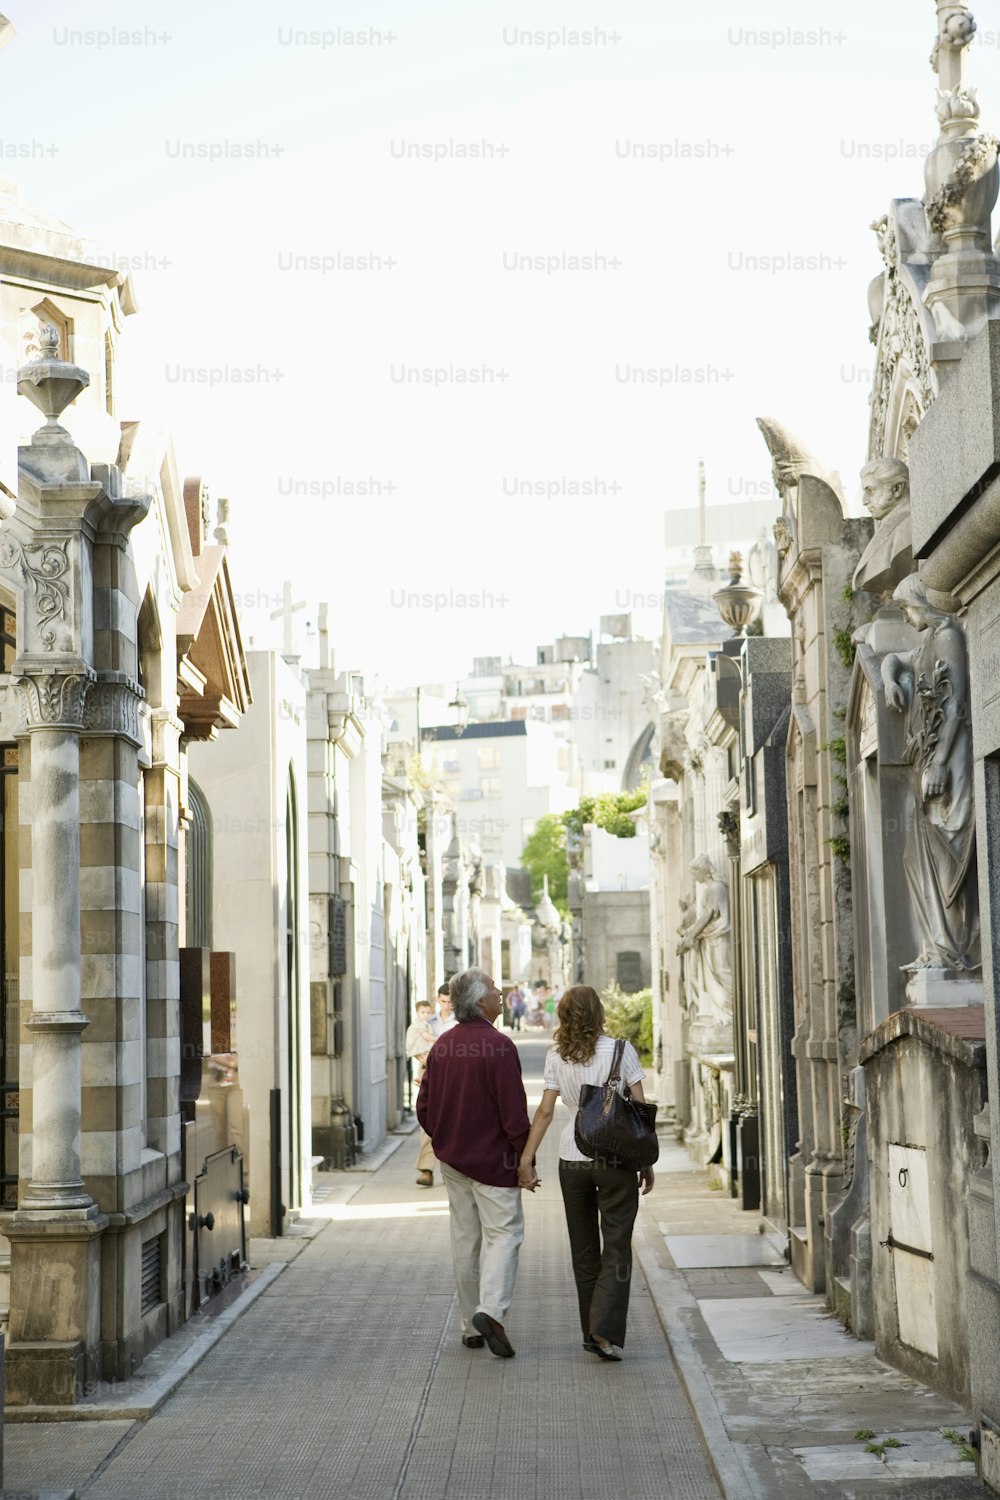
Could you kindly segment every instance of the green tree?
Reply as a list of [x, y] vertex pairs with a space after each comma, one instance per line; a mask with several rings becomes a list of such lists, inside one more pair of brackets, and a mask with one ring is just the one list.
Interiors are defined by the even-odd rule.
[[549, 894], [556, 907], [564, 916], [568, 913], [567, 896], [568, 864], [566, 852], [566, 830], [561, 814], [546, 814], [539, 819], [534, 830], [525, 844], [522, 856], [522, 866], [531, 872], [533, 900], [540, 900], [543, 889], [543, 876], [548, 876]]
[[645, 782], [633, 791], [584, 796], [576, 808], [562, 815], [563, 821], [572, 838], [579, 839], [582, 835], [584, 824], [591, 823], [618, 837], [626, 838], [635, 836], [636, 830], [634, 820], [628, 815], [647, 804], [648, 787]]

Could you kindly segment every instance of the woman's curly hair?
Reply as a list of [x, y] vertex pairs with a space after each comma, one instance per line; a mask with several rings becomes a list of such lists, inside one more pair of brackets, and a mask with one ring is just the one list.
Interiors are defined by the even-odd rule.
[[558, 1026], [553, 1037], [553, 1043], [563, 1061], [585, 1063], [593, 1057], [598, 1039], [603, 1032], [605, 1014], [599, 995], [591, 986], [576, 985], [567, 989], [559, 1000], [557, 1008]]

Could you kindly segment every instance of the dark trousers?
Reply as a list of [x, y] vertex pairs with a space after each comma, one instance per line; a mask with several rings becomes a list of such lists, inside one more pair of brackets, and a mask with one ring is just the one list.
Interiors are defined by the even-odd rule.
[[638, 1173], [606, 1166], [596, 1161], [560, 1161], [559, 1167], [560, 1185], [563, 1197], [584, 1340], [596, 1334], [619, 1346], [624, 1346], [632, 1264], [631, 1235], [638, 1207]]

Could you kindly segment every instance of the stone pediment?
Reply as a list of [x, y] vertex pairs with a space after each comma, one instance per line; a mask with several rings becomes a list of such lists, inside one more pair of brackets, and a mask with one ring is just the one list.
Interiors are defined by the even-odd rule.
[[180, 712], [189, 738], [213, 739], [218, 729], [236, 727], [252, 701], [252, 697], [225, 547], [207, 547], [195, 561], [200, 581], [183, 599], [176, 619]]
[[158, 425], [144, 422], [124, 422], [122, 426], [117, 465], [121, 472], [123, 490], [126, 495], [149, 494], [153, 496], [153, 508], [159, 516], [163, 535], [163, 557], [172, 575], [172, 582], [178, 596], [198, 585], [198, 577], [192, 552], [184, 503], [183, 492], [171, 439]]

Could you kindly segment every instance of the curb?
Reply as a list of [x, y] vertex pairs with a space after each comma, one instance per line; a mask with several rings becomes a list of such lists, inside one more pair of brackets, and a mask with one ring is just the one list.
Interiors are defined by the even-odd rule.
[[279, 1260], [266, 1267], [240, 1297], [214, 1319], [211, 1324], [143, 1394], [142, 1399], [134, 1403], [115, 1403], [109, 1397], [104, 1404], [15, 1407], [7, 1407], [3, 1418], [8, 1425], [45, 1422], [57, 1422], [147, 1420], [170, 1397], [185, 1378], [207, 1355], [229, 1329], [268, 1288], [291, 1262]]
[[659, 1265], [654, 1245], [648, 1242], [652, 1231], [644, 1224], [637, 1227], [633, 1239], [634, 1249], [696, 1422], [701, 1432], [708, 1460], [725, 1500], [747, 1500], [752, 1495], [764, 1500], [759, 1475], [754, 1474], [748, 1464], [745, 1446], [733, 1444], [702, 1361], [679, 1314], [682, 1306], [695, 1306], [682, 1274]]

